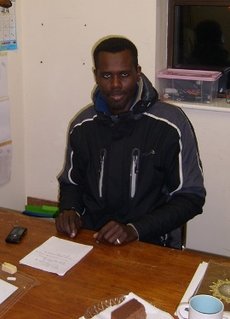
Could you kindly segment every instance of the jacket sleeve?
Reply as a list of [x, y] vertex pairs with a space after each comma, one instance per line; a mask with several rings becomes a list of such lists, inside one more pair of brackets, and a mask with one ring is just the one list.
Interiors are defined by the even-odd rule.
[[166, 203], [154, 210], [153, 214], [150, 213], [144, 216], [139, 221], [132, 223], [136, 229], [139, 235], [139, 240], [146, 240], [146, 237], [154, 239], [164, 235], [179, 227], [183, 225], [198, 214], [202, 212], [202, 207], [205, 201], [204, 197], [201, 197], [197, 195], [183, 193], [185, 194], [175, 195]]
[[75, 159], [77, 156], [75, 148], [72, 145], [71, 141], [72, 125], [69, 130], [64, 167], [58, 178], [60, 188], [59, 191], [59, 205], [60, 211], [71, 209], [75, 209], [77, 211], [81, 214], [83, 213], [84, 209], [82, 198], [82, 194], [80, 178], [77, 167], [73, 164], [77, 161]]
[[[203, 172], [196, 138], [193, 127], [188, 119], [182, 111], [179, 114], [177, 119], [173, 122], [173, 126], [177, 132], [177, 139], [172, 140], [168, 139], [167, 149], [165, 151], [165, 163], [164, 167], [165, 171], [165, 195], [167, 200], [157, 206], [154, 210], [143, 216], [139, 220], [134, 222], [133, 225], [138, 231], [140, 240], [144, 240], [146, 236], [155, 238], [162, 236], [183, 225], [198, 214], [202, 213], [202, 208], [205, 202], [206, 191], [204, 185]], [[167, 120], [170, 122], [170, 118]]]

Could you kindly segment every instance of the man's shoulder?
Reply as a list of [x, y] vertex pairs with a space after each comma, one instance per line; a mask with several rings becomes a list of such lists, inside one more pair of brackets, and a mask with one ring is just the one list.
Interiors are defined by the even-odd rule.
[[146, 113], [152, 116], [161, 120], [169, 121], [170, 123], [181, 124], [188, 121], [188, 119], [187, 117], [181, 108], [175, 105], [159, 101], [158, 101], [153, 105], [152, 105]]
[[176, 106], [176, 105], [160, 101], [157, 101], [149, 110], [151, 114], [155, 114], [161, 116], [168, 115], [174, 116], [179, 114], [183, 114], [183, 112], [180, 107]]
[[91, 104], [87, 106], [79, 111], [74, 117], [71, 122], [71, 128], [81, 125], [86, 122], [91, 121], [95, 118], [96, 114], [94, 106]]

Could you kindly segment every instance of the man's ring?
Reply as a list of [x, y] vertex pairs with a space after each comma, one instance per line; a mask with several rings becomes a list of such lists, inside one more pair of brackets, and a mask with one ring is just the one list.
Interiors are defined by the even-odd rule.
[[119, 246], [121, 243], [119, 239], [117, 237], [116, 242]]

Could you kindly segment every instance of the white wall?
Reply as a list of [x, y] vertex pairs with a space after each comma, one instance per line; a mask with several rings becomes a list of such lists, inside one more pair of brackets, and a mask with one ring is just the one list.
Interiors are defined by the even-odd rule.
[[205, 184], [207, 192], [207, 196], [203, 214], [194, 218], [189, 224], [187, 235], [187, 247], [193, 248], [203, 251], [213, 252], [224, 255], [230, 256], [230, 216], [229, 212], [230, 202], [230, 171], [229, 167], [230, 147], [230, 114], [229, 110], [223, 111], [217, 111], [183, 108], [183, 109], [192, 122], [195, 129], [198, 141], [204, 170]]
[[[88, 0], [69, 0], [65, 1], [55, 0], [16, 0], [17, 11], [18, 51], [8, 53], [9, 61], [9, 86], [12, 109], [11, 117], [13, 146], [13, 168], [11, 181], [7, 184], [0, 187], [0, 206], [23, 209], [27, 196], [33, 196], [57, 200], [58, 188], [56, 177], [62, 168], [68, 123], [77, 111], [90, 102], [90, 96], [94, 83], [92, 68], [91, 51], [92, 47], [98, 39], [109, 34], [118, 34], [128, 36], [136, 43], [140, 50], [140, 62], [147, 75], [154, 81], [156, 29], [154, 21], [156, 21], [156, 0], [146, 0], [141, 3], [137, 0], [115, 1], [100, 0], [96, 2]], [[161, 0], [163, 5], [167, 0]]]
[[[9, 87], [11, 103], [11, 113], [13, 148], [13, 156], [12, 177], [9, 183], [0, 187], [0, 206], [18, 209], [23, 209], [27, 196], [41, 197], [47, 199], [56, 200], [58, 195], [58, 186], [56, 178], [63, 165], [67, 127], [70, 120], [81, 108], [90, 102], [90, 96], [94, 83], [92, 71], [91, 49], [94, 43], [100, 38], [109, 34], [118, 34], [127, 36], [136, 44], [139, 50], [139, 61], [145, 74], [155, 83], [155, 72], [166, 65], [167, 0], [116, 0], [100, 0], [96, 1], [88, 0], [17, 0], [17, 22], [19, 49], [15, 52], [9, 52]], [[229, 220], [227, 213], [229, 205], [230, 192], [228, 170], [228, 160], [230, 151], [228, 139], [230, 129], [228, 125], [230, 113], [226, 114], [209, 111], [185, 110], [193, 123], [197, 133], [204, 165], [208, 195], [204, 215], [189, 223], [187, 244], [191, 248], [230, 255], [225, 241]]]
[[141, 2], [137, 0], [117, 1], [100, 0], [96, 2], [89, 0], [70, 0], [66, 1], [48, 0], [22, 0], [22, 7], [23, 43], [22, 41], [24, 78], [25, 134], [26, 188], [26, 194], [38, 197], [57, 199], [57, 185], [56, 176], [62, 168], [67, 128], [69, 121], [78, 110], [90, 102], [90, 96], [94, 83], [91, 54], [92, 47], [98, 39], [109, 34], [120, 34], [130, 37], [140, 49], [140, 62], [149, 77], [154, 79], [155, 59], [155, 28], [154, 24], [156, 11], [156, 1], [147, 1]]

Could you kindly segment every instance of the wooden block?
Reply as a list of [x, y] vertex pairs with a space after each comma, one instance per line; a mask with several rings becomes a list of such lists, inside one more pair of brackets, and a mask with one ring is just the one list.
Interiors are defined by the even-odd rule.
[[4, 271], [10, 274], [15, 274], [17, 271], [17, 267], [15, 265], [5, 262], [2, 264], [2, 271]]

